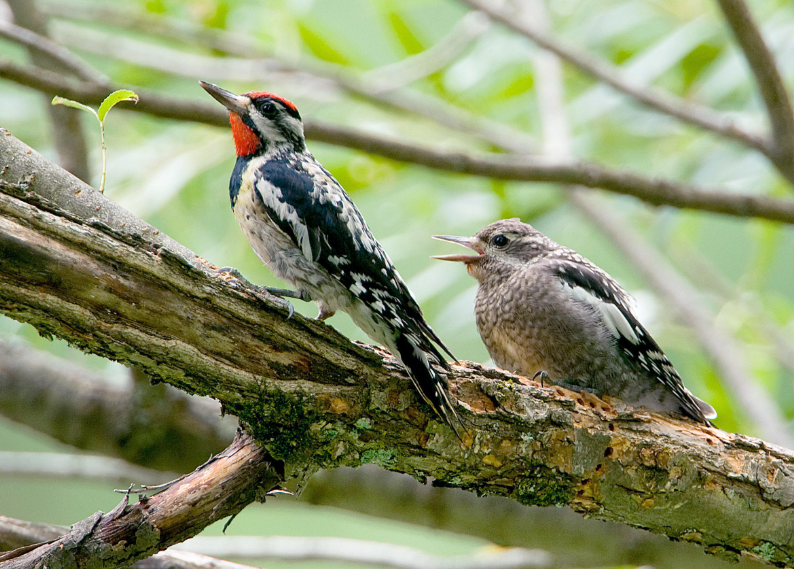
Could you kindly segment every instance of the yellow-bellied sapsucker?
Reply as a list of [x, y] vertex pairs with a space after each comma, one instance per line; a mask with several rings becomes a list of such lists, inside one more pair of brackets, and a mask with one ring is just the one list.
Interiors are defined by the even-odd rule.
[[465, 263], [468, 271], [479, 283], [475, 306], [476, 323], [481, 337], [495, 364], [504, 369], [530, 377], [540, 375], [566, 387], [617, 397], [627, 402], [659, 411], [680, 413], [707, 425], [717, 414], [710, 405], [692, 395], [665, 354], [635, 316], [632, 299], [612, 277], [576, 252], [558, 244], [519, 219], [500, 220], [484, 228], [473, 237], [436, 236], [437, 239], [458, 243], [475, 251], [477, 255], [447, 255], [434, 258]]
[[276, 276], [290, 283], [296, 290], [267, 289], [270, 293], [316, 302], [320, 311], [318, 319], [324, 320], [340, 310], [349, 314], [356, 325], [375, 341], [387, 347], [403, 365], [423, 399], [454, 428], [457, 416], [449, 396], [446, 377], [433, 368], [433, 363], [449, 370], [448, 365], [438, 347], [455, 359], [424, 319], [420, 308], [384, 250], [372, 234], [362, 216], [343, 188], [306, 148], [302, 120], [294, 104], [280, 96], [258, 91], [238, 95], [201, 80], [200, 85], [229, 111], [237, 158], [229, 188], [233, 212], [254, 251]]

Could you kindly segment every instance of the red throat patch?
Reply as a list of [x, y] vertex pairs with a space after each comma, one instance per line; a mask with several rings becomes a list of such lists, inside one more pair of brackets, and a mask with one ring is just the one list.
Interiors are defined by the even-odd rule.
[[246, 125], [236, 113], [230, 112], [230, 119], [237, 156], [247, 156], [255, 153], [261, 147], [261, 141], [254, 131]]

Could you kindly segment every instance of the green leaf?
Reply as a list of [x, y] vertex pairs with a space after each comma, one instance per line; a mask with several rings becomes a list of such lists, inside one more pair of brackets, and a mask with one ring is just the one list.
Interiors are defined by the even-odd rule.
[[97, 112], [92, 108], [76, 101], [58, 96], [55, 96], [52, 101], [52, 105], [63, 105], [69, 107], [78, 109], [90, 112], [95, 116], [97, 116]]
[[120, 102], [128, 101], [137, 103], [139, 99], [138, 95], [129, 90], [117, 90], [106, 97], [100, 106], [97, 113], [96, 113], [100, 121], [104, 121], [105, 116], [113, 106]]
[[298, 30], [305, 46], [317, 57], [325, 61], [342, 65], [350, 65], [350, 62], [341, 51], [331, 46], [331, 44], [308, 27], [298, 23]]
[[406, 21], [396, 11], [389, 11], [388, 18], [395, 36], [405, 51], [406, 55], [415, 55], [427, 49], [414, 33]]

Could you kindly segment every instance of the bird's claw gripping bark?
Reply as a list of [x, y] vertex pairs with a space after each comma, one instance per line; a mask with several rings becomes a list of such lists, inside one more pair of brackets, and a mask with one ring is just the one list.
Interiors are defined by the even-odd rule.
[[224, 279], [226, 283], [239, 290], [245, 285], [246, 286], [254, 289], [261, 294], [267, 293], [266, 295], [279, 297], [280, 303], [288, 312], [287, 320], [291, 319], [294, 314], [294, 306], [284, 297], [299, 299], [307, 302], [312, 301], [304, 291], [297, 291], [272, 287], [255, 285], [246, 279], [238, 269], [226, 266], [217, 270], [216, 273], [219, 277], [225, 273], [231, 276]]
[[284, 307], [288, 310], [287, 320], [291, 319], [294, 314], [294, 306], [285, 298], [293, 298], [307, 302], [311, 302], [311, 299], [305, 291], [301, 291], [264, 286], [260, 286], [256, 289], [269, 293], [270, 295], [278, 297], [283, 303]]
[[[228, 284], [237, 289], [241, 288], [242, 283], [253, 286], [248, 280], [244, 278], [238, 269], [226, 266], [216, 270], [216, 276], [222, 279]], [[224, 273], [230, 275], [230, 278], [223, 278]]]
[[532, 380], [536, 380], [539, 376], [540, 379], [541, 387], [545, 387], [545, 382], [548, 378], [548, 374], [545, 370], [540, 370], [533, 375]]

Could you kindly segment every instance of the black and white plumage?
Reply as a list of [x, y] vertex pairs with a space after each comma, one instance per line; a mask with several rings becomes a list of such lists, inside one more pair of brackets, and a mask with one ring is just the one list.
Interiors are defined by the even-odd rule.
[[461, 244], [475, 251], [477, 255], [448, 255], [435, 258], [466, 263], [468, 271], [479, 283], [475, 307], [478, 330], [493, 360], [499, 367], [531, 377], [543, 372], [554, 382], [575, 389], [583, 389], [620, 398], [629, 403], [660, 411], [681, 413], [707, 425], [717, 415], [712, 407], [694, 396], [685, 388], [679, 375], [659, 346], [637, 319], [631, 298], [611, 276], [574, 251], [560, 245], [518, 219], [496, 221], [471, 238], [440, 236], [436, 238]]
[[238, 95], [202, 81], [201, 86], [228, 109], [238, 158], [230, 181], [230, 195], [233, 212], [257, 256], [279, 277], [292, 285], [296, 291], [268, 290], [279, 294], [316, 302], [320, 310], [318, 318], [324, 320], [340, 310], [349, 314], [356, 325], [375, 341], [387, 347], [403, 365], [421, 396], [455, 429], [458, 419], [449, 396], [446, 377], [432, 366], [450, 369], [439, 348], [455, 359], [426, 322], [418, 305], [386, 253], [372, 234], [362, 216], [343, 188], [306, 148], [300, 114], [290, 101], [266, 92], [254, 92]]

